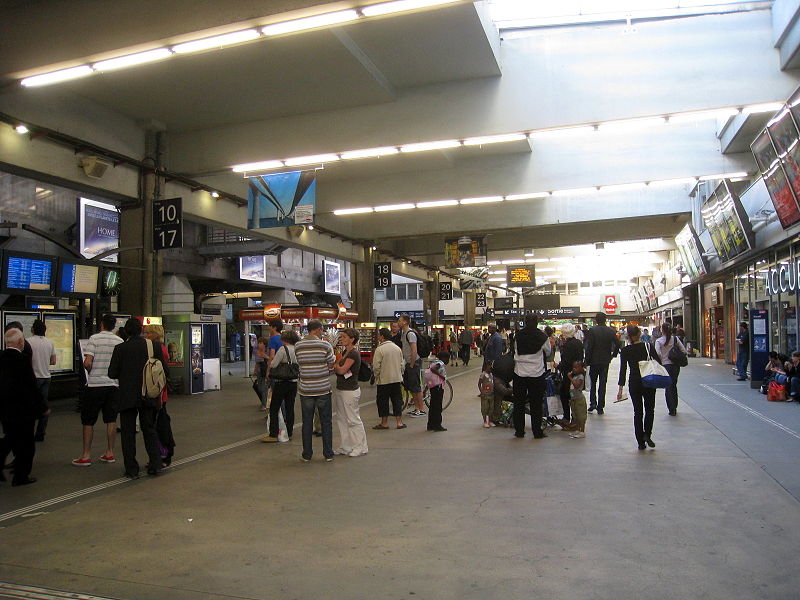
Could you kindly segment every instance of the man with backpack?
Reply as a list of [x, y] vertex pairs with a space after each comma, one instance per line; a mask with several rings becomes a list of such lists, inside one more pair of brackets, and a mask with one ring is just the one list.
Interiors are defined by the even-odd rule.
[[[405, 362], [403, 377], [403, 385], [412, 395], [415, 407], [408, 414], [412, 417], [420, 417], [425, 415], [421, 382], [421, 371], [422, 359], [418, 350], [419, 335], [410, 327], [410, 317], [406, 315], [400, 315], [397, 322], [400, 327], [403, 357]], [[431, 347], [427, 347], [428, 355]]]
[[[162, 465], [155, 420], [160, 401], [160, 389], [156, 398], [154, 387], [163, 386], [166, 364], [160, 344], [153, 344], [141, 336], [142, 324], [138, 319], [131, 318], [126, 321], [124, 329], [128, 337], [126, 341], [114, 347], [108, 369], [108, 378], [119, 380], [117, 407], [120, 415], [121, 433], [121, 443], [126, 477], [134, 479], [139, 477], [139, 465], [136, 459], [136, 418], [138, 414], [143, 439], [149, 458], [147, 473], [154, 476], [158, 474]], [[161, 370], [152, 364], [151, 357], [160, 362]]]

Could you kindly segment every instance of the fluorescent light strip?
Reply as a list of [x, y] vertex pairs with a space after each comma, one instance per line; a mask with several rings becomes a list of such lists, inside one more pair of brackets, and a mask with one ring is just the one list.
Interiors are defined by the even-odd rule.
[[340, 160], [339, 155], [331, 153], [329, 154], [324, 154], [290, 158], [285, 160], [284, 162], [286, 166], [295, 166], [316, 164], [320, 164], [328, 162], [332, 162]]
[[575, 126], [573, 127], [556, 128], [547, 130], [535, 131], [530, 133], [530, 137], [536, 140], [545, 140], [583, 135], [595, 132], [595, 126]]
[[727, 179], [745, 177], [749, 176], [747, 172], [733, 172], [731, 173], [725, 173], [709, 175], [700, 176], [699, 179], [700, 181], [715, 180]]
[[502, 261], [498, 260], [491, 260], [486, 262], [487, 266], [494, 266], [502, 264]]
[[598, 132], [607, 133], [605, 132], [626, 131], [634, 129], [645, 129], [666, 124], [665, 116], [658, 117], [654, 117], [627, 119], [623, 120], [605, 122], [598, 124]]
[[595, 193], [598, 191], [596, 187], [586, 187], [582, 188], [578, 188], [561, 190], [555, 190], [552, 192], [552, 196], [562, 196], [575, 195], [590, 194]]
[[361, 13], [366, 17], [378, 16], [413, 10], [422, 8], [426, 8], [448, 4], [452, 4], [460, 0], [398, 0], [391, 2], [387, 2], [361, 7]]
[[459, 147], [462, 143], [458, 140], [442, 140], [440, 141], [413, 143], [400, 146], [400, 151], [404, 153], [409, 153], [434, 150], [445, 149]]
[[535, 193], [519, 194], [505, 196], [505, 201], [513, 201], [530, 199], [545, 198], [550, 196], [550, 192], [533, 192]]
[[746, 115], [770, 112], [775, 112], [783, 108], [784, 104], [783, 102], [771, 102], [769, 103], [765, 103], [746, 106], [742, 108], [742, 114]]
[[633, 190], [646, 188], [647, 184], [644, 182], [638, 182], [636, 183], [616, 184], [614, 185], [600, 186], [599, 191], [602, 192], [613, 192]]
[[237, 165], [231, 169], [235, 172], [242, 172], [266, 170], [282, 167], [284, 166], [284, 162], [279, 160], [273, 160], [271, 161], [266, 161], [242, 164], [241, 165]]
[[502, 282], [506, 281], [506, 277], [490, 277], [489, 276], [488, 281], [497, 282]]
[[492, 144], [526, 140], [528, 136], [524, 133], [513, 133], [509, 134], [503, 134], [488, 136], [469, 138], [463, 139], [463, 145], [466, 146], [487, 145]]
[[333, 214], [338, 216], [345, 215], [360, 214], [365, 213], [369, 213], [373, 212], [373, 207], [361, 207], [359, 208], [339, 209], [333, 211]]
[[480, 197], [463, 199], [458, 202], [463, 205], [478, 204], [500, 202], [504, 201], [502, 196], [492, 196], [490, 197]]
[[661, 180], [657, 180], [651, 181], [648, 184], [649, 187], [664, 187], [672, 185], [681, 185], [690, 184], [694, 185], [697, 181], [697, 177], [686, 177], [680, 178]]
[[374, 212], [383, 212], [401, 210], [415, 209], [415, 204], [411, 203], [404, 203], [400, 204], [378, 206], [374, 207]]
[[261, 33], [266, 36], [273, 36], [319, 28], [332, 25], [353, 21], [359, 19], [359, 14], [355, 10], [349, 9], [345, 10], [322, 14], [310, 17], [281, 22], [265, 26], [261, 29]]
[[159, 48], [152, 50], [128, 55], [97, 62], [92, 65], [93, 69], [101, 72], [114, 70], [159, 61], [170, 57], [173, 53], [167, 48]]
[[51, 84], [83, 77], [93, 73], [93, 69], [87, 65], [84, 65], [76, 67], [60, 70], [33, 76], [22, 79], [21, 85], [27, 87], [32, 87]]
[[399, 153], [398, 148], [393, 146], [387, 146], [385, 147], [367, 149], [343, 152], [341, 155], [341, 159], [345, 160], [349, 160], [379, 157]]
[[458, 200], [441, 200], [437, 201], [420, 202], [416, 204], [417, 208], [429, 208], [451, 206], [458, 205]]
[[181, 54], [220, 48], [230, 45], [253, 40], [259, 38], [261, 33], [256, 29], [248, 29], [246, 30], [238, 31], [179, 44], [172, 47], [172, 51], [176, 53]]
[[725, 108], [723, 109], [716, 109], [700, 111], [694, 111], [669, 115], [668, 120], [668, 124], [673, 124], [695, 122], [712, 119], [726, 119], [734, 116], [740, 113], [739, 109], [735, 108]]

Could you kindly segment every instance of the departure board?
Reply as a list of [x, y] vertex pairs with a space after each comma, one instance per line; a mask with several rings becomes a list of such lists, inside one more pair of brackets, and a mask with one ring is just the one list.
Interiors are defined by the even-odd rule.
[[535, 287], [535, 271], [533, 266], [508, 266], [507, 269], [507, 278], [506, 278], [508, 287]]
[[53, 262], [49, 260], [14, 256], [7, 256], [5, 287], [11, 290], [24, 290], [49, 291], [52, 286], [52, 278]]
[[46, 337], [52, 341], [54, 345], [57, 359], [56, 364], [50, 366], [51, 373], [61, 373], [74, 371], [74, 347], [75, 315], [64, 313], [50, 313], [44, 312], [44, 321], [47, 329]]
[[99, 273], [99, 267], [92, 265], [85, 265], [69, 263], [62, 263], [61, 267], [59, 291], [63, 293], [73, 294], [90, 295], [96, 294], [97, 290]]

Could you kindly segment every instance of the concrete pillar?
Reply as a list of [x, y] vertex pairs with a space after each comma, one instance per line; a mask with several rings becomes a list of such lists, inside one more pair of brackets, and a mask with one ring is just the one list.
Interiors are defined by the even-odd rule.
[[191, 314], [195, 312], [194, 299], [194, 292], [185, 275], [168, 275], [163, 278], [162, 286], [163, 291], [162, 306], [162, 315], [175, 314]]
[[428, 318], [429, 325], [440, 324], [439, 311], [439, 287], [440, 277], [438, 272], [433, 275], [432, 281], [425, 281], [423, 297], [423, 309]]
[[462, 292], [464, 304], [464, 322], [465, 326], [473, 326], [477, 324], [476, 317], [476, 304], [475, 291], [473, 290]]
[[354, 308], [359, 314], [359, 322], [374, 322], [376, 318], [374, 309], [373, 266], [376, 259], [374, 251], [368, 248], [364, 253], [365, 259], [363, 263], [354, 263], [351, 269], [352, 280], [351, 290], [354, 301]]

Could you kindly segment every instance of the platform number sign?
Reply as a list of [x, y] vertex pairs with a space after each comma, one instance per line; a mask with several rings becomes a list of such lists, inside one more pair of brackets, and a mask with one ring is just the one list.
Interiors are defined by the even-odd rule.
[[439, 300], [452, 300], [453, 294], [452, 282], [439, 282]]
[[476, 295], [476, 308], [487, 308], [487, 298], [486, 293], [478, 292]]
[[392, 284], [392, 267], [391, 262], [378, 262], [374, 264], [374, 289], [384, 289], [390, 287]]
[[154, 200], [153, 211], [154, 250], [160, 250], [176, 248], [181, 248], [183, 244], [182, 198], [171, 198], [173, 199], [158, 200]]

